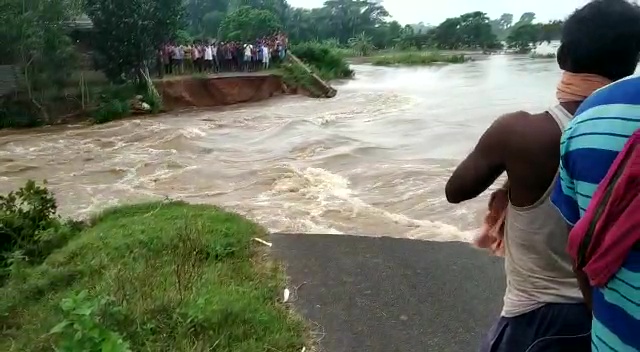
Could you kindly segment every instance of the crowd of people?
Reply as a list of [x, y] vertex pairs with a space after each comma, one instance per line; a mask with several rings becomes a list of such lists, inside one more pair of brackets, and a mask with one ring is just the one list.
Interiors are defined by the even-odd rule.
[[504, 257], [506, 285], [502, 312], [479, 350], [483, 352], [541, 352], [640, 351], [640, 181], [640, 76], [634, 76], [640, 57], [640, 6], [627, 0], [593, 0], [573, 13], [565, 22], [557, 55], [558, 66], [563, 72], [555, 92], [558, 103], [545, 111], [534, 113], [519, 111], [501, 116], [486, 130], [472, 151], [453, 173], [446, 185], [446, 197], [453, 204], [476, 198], [505, 172], [509, 178], [502, 187], [491, 194], [484, 226], [474, 244]]
[[159, 77], [166, 75], [181, 75], [195, 73], [202, 73], [211, 74], [223, 72], [252, 72], [269, 69], [272, 64], [284, 60], [287, 54], [287, 36], [279, 33], [273, 36], [260, 38], [251, 43], [247, 42], [208, 40], [197, 40], [192, 43], [180, 44], [173, 42], [167, 43], [157, 50], [156, 71]]

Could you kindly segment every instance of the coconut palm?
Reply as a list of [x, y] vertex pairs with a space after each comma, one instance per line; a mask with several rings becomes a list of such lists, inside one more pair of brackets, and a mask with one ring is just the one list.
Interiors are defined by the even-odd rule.
[[366, 56], [372, 52], [375, 48], [372, 42], [372, 37], [367, 36], [365, 32], [364, 32], [348, 40], [349, 45], [358, 55], [362, 56]]

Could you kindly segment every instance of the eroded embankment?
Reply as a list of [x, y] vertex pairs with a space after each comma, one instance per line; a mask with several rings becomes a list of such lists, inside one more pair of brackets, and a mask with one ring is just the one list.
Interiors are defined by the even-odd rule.
[[154, 83], [163, 100], [164, 109], [169, 111], [189, 107], [212, 107], [259, 101], [286, 93], [286, 88], [280, 76], [273, 74], [258, 74], [254, 75], [232, 76], [188, 77], [163, 80]]

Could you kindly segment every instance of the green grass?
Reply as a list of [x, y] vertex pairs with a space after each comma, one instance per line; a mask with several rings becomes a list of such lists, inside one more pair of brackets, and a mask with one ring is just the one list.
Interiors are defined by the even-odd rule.
[[353, 78], [354, 71], [350, 69], [349, 64], [342, 55], [339, 50], [332, 46], [326, 44], [313, 42], [296, 44], [291, 47], [291, 52], [302, 61], [306, 64], [319, 76], [324, 80], [344, 79]]
[[371, 64], [379, 66], [392, 66], [396, 65], [411, 66], [430, 65], [438, 63], [463, 63], [467, 61], [467, 59], [464, 54], [456, 55], [447, 55], [436, 52], [401, 52], [401, 53], [378, 56], [371, 59]]
[[91, 225], [65, 246], [51, 254], [40, 266], [13, 263], [9, 280], [0, 289], [0, 351], [51, 351], [54, 347], [69, 351], [92, 350], [115, 346], [111, 351], [202, 351], [253, 352], [266, 351], [299, 352], [305, 342], [305, 325], [277, 301], [284, 287], [285, 279], [280, 267], [266, 257], [264, 247], [251, 239], [265, 235], [265, 229], [237, 215], [209, 205], [191, 205], [180, 202], [155, 202], [117, 207], [104, 212], [92, 220]]

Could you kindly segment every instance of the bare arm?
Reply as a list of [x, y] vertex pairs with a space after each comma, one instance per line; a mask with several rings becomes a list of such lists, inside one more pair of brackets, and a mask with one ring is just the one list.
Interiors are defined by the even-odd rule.
[[513, 115], [506, 115], [497, 119], [485, 132], [481, 137], [473, 151], [464, 160], [456, 169], [446, 184], [445, 191], [447, 199], [450, 203], [459, 203], [476, 197], [487, 189], [505, 170], [504, 151], [507, 147], [506, 143], [506, 139], [509, 134], [508, 128], [509, 120], [513, 118]]

